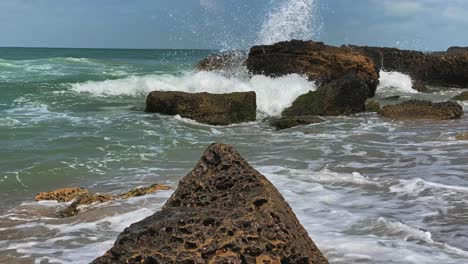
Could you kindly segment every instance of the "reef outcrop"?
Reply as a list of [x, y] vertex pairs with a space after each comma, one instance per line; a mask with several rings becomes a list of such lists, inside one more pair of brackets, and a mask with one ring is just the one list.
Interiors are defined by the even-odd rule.
[[444, 120], [455, 119], [460, 118], [463, 114], [463, 110], [462, 106], [455, 102], [450, 101], [444, 102], [434, 103], [429, 101], [417, 100], [410, 100], [399, 104], [391, 105], [387, 105], [381, 108], [378, 112], [378, 114], [384, 117], [392, 119], [423, 119]]
[[214, 263], [268, 263], [272, 264], [289, 263], [293, 264], [312, 263], [329, 263], [311, 239], [277, 189], [263, 176], [249, 165], [232, 146], [221, 144], [212, 144], [205, 152], [195, 168], [181, 180], [177, 189], [161, 210], [153, 215], [137, 223], [133, 224], [120, 234], [112, 249], [91, 263], [97, 264], [112, 263]]

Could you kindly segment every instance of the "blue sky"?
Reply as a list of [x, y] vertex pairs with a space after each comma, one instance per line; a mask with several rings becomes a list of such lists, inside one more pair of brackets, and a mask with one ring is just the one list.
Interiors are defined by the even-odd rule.
[[[69, 47], [130, 48], [246, 48], [254, 43], [262, 24], [270, 13], [283, 2], [295, 0], [0, 0], [0, 46]], [[443, 50], [452, 45], [468, 46], [468, 0], [315, 0], [320, 2], [319, 11], [315, 16], [322, 26], [320, 32], [313, 38], [335, 45], [347, 43], [362, 45], [393, 46], [421, 50]]]

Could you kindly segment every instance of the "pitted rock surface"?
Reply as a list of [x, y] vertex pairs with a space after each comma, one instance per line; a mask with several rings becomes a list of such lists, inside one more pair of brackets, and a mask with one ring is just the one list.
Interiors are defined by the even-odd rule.
[[455, 102], [449, 101], [445, 102], [435, 103], [429, 101], [415, 100], [411, 100], [395, 105], [387, 105], [381, 108], [377, 113], [382, 116], [393, 119], [423, 119], [444, 120], [455, 119], [460, 118], [463, 114], [463, 109], [461, 105]]
[[81, 188], [61, 188], [63, 189], [59, 189], [49, 192], [42, 192], [35, 196], [35, 200], [37, 201], [48, 200], [55, 200], [59, 202], [69, 202], [84, 194], [88, 194], [89, 192], [88, 190]]
[[161, 211], [131, 226], [121, 233], [114, 245], [105, 255], [97, 259], [92, 263], [262, 263], [329, 263], [313, 242], [277, 189], [263, 176], [249, 165], [232, 146], [221, 144], [212, 144], [192, 171], [181, 180], [177, 190], [167, 202]]

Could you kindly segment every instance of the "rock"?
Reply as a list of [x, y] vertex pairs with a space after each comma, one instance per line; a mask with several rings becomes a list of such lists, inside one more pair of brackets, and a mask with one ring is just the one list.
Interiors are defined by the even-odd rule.
[[405, 50], [401, 50], [394, 48], [367, 47], [353, 46], [345, 46], [370, 58], [378, 68], [387, 71], [395, 71], [410, 75], [415, 83], [413, 88], [417, 90], [425, 90], [426, 85], [441, 87], [464, 88], [468, 87], [468, 52], [455, 52], [451, 51], [447, 52], [429, 53], [425, 53], [417, 51]]
[[381, 116], [393, 119], [428, 119], [443, 120], [460, 118], [463, 114], [462, 106], [457, 103], [451, 101], [438, 103], [433, 103], [429, 101], [414, 100], [410, 100], [399, 104], [393, 105], [389, 105], [385, 106], [378, 112]]
[[399, 100], [400, 98], [400, 96], [398, 95], [394, 96], [390, 96], [382, 99], [382, 100], [391, 101]]
[[69, 202], [74, 201], [67, 208], [58, 212], [58, 217], [69, 217], [74, 216], [80, 213], [80, 207], [97, 203], [101, 203], [111, 201], [117, 199], [125, 199], [142, 196], [163, 190], [171, 190], [172, 188], [168, 186], [160, 184], [155, 184], [147, 187], [136, 188], [119, 195], [101, 194], [94, 194], [83, 188], [66, 188], [60, 189], [50, 192], [42, 192], [35, 197], [35, 201], [48, 200], [55, 200], [59, 202]]
[[247, 53], [244, 51], [231, 51], [217, 54], [213, 54], [202, 60], [196, 65], [196, 70], [201, 71], [218, 71], [229, 72], [234, 71], [242, 67], [247, 57]]
[[314, 116], [296, 116], [292, 117], [283, 117], [278, 119], [274, 119], [270, 121], [270, 125], [274, 127], [278, 130], [281, 130], [290, 128], [295, 127], [301, 125], [306, 125], [320, 123], [324, 121], [324, 120], [318, 117]]
[[58, 216], [63, 218], [75, 216], [79, 214], [80, 212], [80, 206], [88, 205], [107, 202], [115, 199], [115, 197], [111, 195], [99, 194], [92, 194], [88, 193], [80, 196], [69, 206], [65, 209], [58, 212]]
[[364, 81], [352, 74], [348, 74], [321, 86], [316, 91], [312, 91], [306, 94], [300, 96], [293, 102], [292, 106], [284, 110], [282, 114], [284, 116], [303, 116], [308, 115], [331, 116], [346, 115], [361, 112], [365, 110], [365, 102], [367, 99], [367, 93], [368, 87]]
[[450, 47], [447, 49], [447, 53], [450, 54], [454, 54], [467, 53], [468, 51], [468, 47], [461, 47], [453, 46], [455, 47]]
[[379, 111], [381, 107], [379, 102], [376, 100], [367, 100], [365, 104], [365, 108], [367, 112], [377, 112]]
[[90, 193], [88, 191], [88, 190], [81, 188], [61, 188], [63, 189], [58, 189], [51, 192], [42, 192], [35, 196], [35, 200], [37, 201], [48, 200], [55, 200], [59, 202], [69, 202], [73, 200], [82, 195]]
[[463, 92], [460, 94], [452, 98], [452, 100], [463, 101], [468, 101], [468, 91], [464, 91], [466, 92]]
[[115, 263], [261, 263], [328, 263], [326, 259], [315, 245], [277, 189], [263, 176], [249, 165], [232, 146], [221, 144], [212, 144], [192, 171], [181, 180], [176, 191], [166, 203], [161, 211], [137, 223], [133, 224], [120, 234], [113, 247], [103, 256], [93, 261], [94, 264]]
[[367, 96], [373, 97], [379, 81], [379, 73], [373, 62], [368, 58], [359, 53], [347, 48], [341, 48], [326, 45], [320, 42], [292, 40], [292, 41], [281, 42], [271, 45], [255, 46], [251, 48], [246, 64], [249, 71], [254, 74], [264, 74], [270, 76], [280, 76], [294, 73], [306, 75], [311, 80], [317, 81], [320, 83], [326, 83], [332, 81], [350, 73], [354, 74], [367, 84], [368, 91]]
[[466, 133], [460, 133], [455, 136], [456, 139], [459, 140], [464, 140], [462, 141], [468, 140], [468, 132], [464, 132]]
[[154, 91], [148, 95], [146, 103], [146, 112], [150, 112], [171, 115], [180, 115], [181, 117], [193, 119], [198, 122], [214, 125], [227, 125], [237, 123], [252, 121], [256, 121], [256, 96], [255, 92], [243, 92], [224, 94], [194, 93]]
[[143, 187], [134, 189], [122, 194], [117, 196], [117, 198], [122, 199], [129, 199], [127, 198], [137, 197], [157, 192], [157, 191], [166, 190], [171, 190], [172, 188], [168, 186], [160, 184], [155, 184], [148, 187]]

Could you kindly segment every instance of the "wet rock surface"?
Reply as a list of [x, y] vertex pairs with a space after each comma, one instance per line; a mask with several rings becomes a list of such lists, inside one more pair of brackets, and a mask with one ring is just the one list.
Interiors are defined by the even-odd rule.
[[353, 74], [349, 74], [322, 85], [315, 91], [310, 92], [297, 98], [293, 103], [292, 106], [284, 110], [282, 114], [284, 116], [303, 116], [308, 115], [331, 116], [346, 115], [365, 111], [365, 103], [367, 99], [367, 94], [368, 86], [364, 81]]
[[389, 48], [358, 46], [345, 46], [370, 58], [378, 68], [387, 71], [396, 71], [410, 75], [413, 80], [415, 89], [419, 91], [426, 91], [426, 85], [442, 87], [452, 87], [464, 88], [468, 87], [468, 52], [460, 52], [464, 48], [453, 49], [446, 52], [429, 53], [425, 53], [417, 51], [405, 50], [401, 50], [394, 48]]
[[464, 91], [466, 92], [463, 92], [460, 94], [452, 98], [452, 100], [464, 101], [468, 101], [468, 91]]
[[456, 139], [459, 140], [468, 140], [468, 132], [463, 132], [465, 133], [460, 133], [455, 136]]
[[306, 75], [311, 80], [317, 81], [320, 83], [326, 83], [337, 79], [347, 74], [353, 73], [366, 84], [368, 89], [367, 93], [368, 97], [373, 97], [379, 81], [379, 76], [378, 67], [375, 66], [372, 60], [358, 52], [353, 51], [352, 49], [329, 46], [319, 42], [293, 40], [291, 41], [281, 42], [271, 45], [255, 46], [251, 48], [246, 64], [247, 68], [254, 74], [262, 74], [270, 76], [280, 76], [294, 73]]
[[81, 188], [64, 188], [49, 192], [42, 192], [35, 196], [35, 200], [37, 201], [50, 200], [55, 200], [59, 202], [68, 202], [72, 201], [78, 197], [82, 195], [88, 194], [89, 192], [88, 190]]
[[381, 107], [380, 103], [376, 100], [371, 99], [366, 101], [365, 106], [366, 112], [377, 112], [379, 111]]
[[277, 189], [263, 176], [249, 165], [232, 146], [221, 144], [212, 144], [192, 171], [182, 179], [176, 191], [167, 202], [161, 211], [131, 226], [121, 233], [114, 245], [105, 255], [97, 259], [92, 263], [268, 263], [328, 263], [326, 259], [315, 245]]
[[318, 117], [314, 116], [296, 116], [292, 117], [288, 117], [276, 118], [269, 121], [269, 124], [274, 127], [278, 130], [281, 130], [290, 128], [302, 125], [306, 125], [319, 123], [324, 122], [324, 120]]
[[252, 121], [256, 121], [256, 96], [255, 92], [242, 92], [223, 94], [197, 93], [174, 92], [154, 91], [147, 96], [146, 105], [146, 112], [158, 113], [168, 115], [179, 115], [182, 117], [192, 119], [198, 122], [213, 125], [226, 125]]
[[104, 194], [96, 194], [82, 188], [64, 188], [49, 192], [42, 192], [35, 197], [35, 201], [48, 200], [55, 200], [59, 202], [72, 202], [67, 208], [58, 212], [56, 216], [63, 218], [75, 216], [82, 212], [84, 206], [112, 201], [118, 199], [125, 199], [142, 196], [164, 190], [171, 190], [171, 187], [161, 184], [154, 184], [148, 187], [144, 187], [136, 188], [124, 193], [118, 195]]
[[449, 101], [445, 102], [435, 103], [429, 101], [415, 100], [411, 100], [395, 105], [388, 105], [381, 108], [378, 113], [381, 116], [393, 119], [427, 119], [442, 120], [455, 119], [460, 118], [463, 114], [463, 110], [462, 106], [455, 102]]

